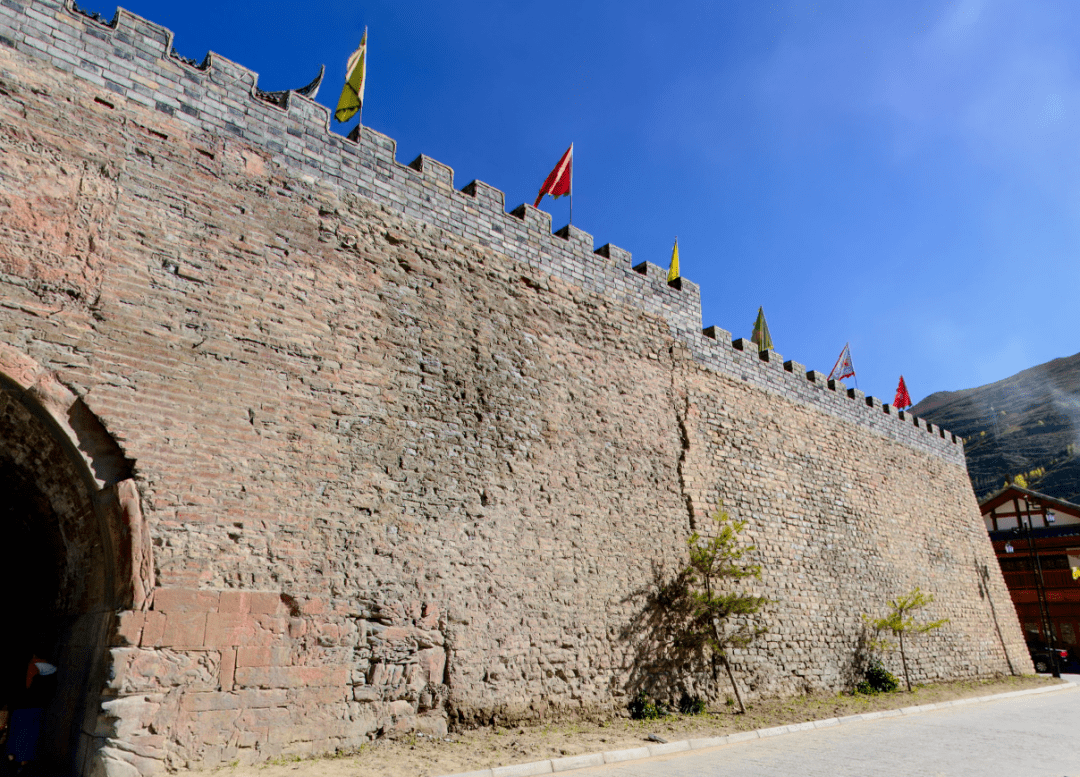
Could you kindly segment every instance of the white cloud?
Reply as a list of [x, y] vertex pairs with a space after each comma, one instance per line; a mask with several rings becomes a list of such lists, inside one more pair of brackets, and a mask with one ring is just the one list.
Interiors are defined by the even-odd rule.
[[1050, 93], [1046, 98], [1041, 112], [1038, 117], [1037, 124], [1041, 127], [1047, 127], [1062, 122], [1066, 117], [1065, 102], [1061, 95], [1056, 93]]
[[981, 0], [962, 0], [945, 9], [940, 22], [930, 34], [931, 40], [938, 44], [955, 45], [967, 41], [972, 35], [983, 13], [986, 3]]

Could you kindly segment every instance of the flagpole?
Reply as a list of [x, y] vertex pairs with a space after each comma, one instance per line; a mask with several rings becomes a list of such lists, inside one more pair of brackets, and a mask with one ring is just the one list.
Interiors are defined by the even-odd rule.
[[[357, 129], [357, 141], [362, 142], [362, 133], [360, 129], [363, 125], [362, 118], [363, 100], [361, 100], [359, 111], [358, 110], [359, 118]], [[366, 81], [367, 70], [366, 53], [366, 41], [368, 30], [367, 24], [365, 26], [362, 38], [365, 45], [364, 64], [364, 77]]]
[[569, 223], [572, 227], [573, 195], [573, 172], [574, 168], [573, 151], [573, 142], [571, 148], [571, 158], [570, 163], [571, 167], [570, 172], [570, 210]]

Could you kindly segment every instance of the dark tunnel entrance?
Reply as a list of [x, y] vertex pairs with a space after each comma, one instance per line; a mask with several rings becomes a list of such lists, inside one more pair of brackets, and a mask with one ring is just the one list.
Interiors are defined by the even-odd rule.
[[[78, 433], [61, 425], [30, 393], [0, 374], [0, 587], [6, 624], [4, 639], [0, 639], [0, 704], [11, 712], [10, 740], [35, 729], [38, 733], [32, 773], [67, 775], [86, 774], [97, 745], [95, 730], [104, 685], [107, 654], [117, 608], [130, 605], [130, 593], [117, 589], [118, 542], [123, 526], [113, 526], [121, 512], [115, 508], [115, 490], [96, 478], [83, 454]], [[4, 745], [0, 776], [18, 765], [8, 761], [12, 741]], [[40, 659], [34, 670], [27, 674], [32, 658]]]
[[11, 712], [30, 703], [26, 681], [27, 668], [34, 655], [53, 662], [62, 627], [62, 615], [56, 607], [59, 593], [59, 582], [65, 575], [61, 565], [66, 561], [57, 517], [48, 500], [7, 457], [0, 457], [0, 520], [0, 591], [5, 592], [6, 639], [0, 640], [0, 708]]

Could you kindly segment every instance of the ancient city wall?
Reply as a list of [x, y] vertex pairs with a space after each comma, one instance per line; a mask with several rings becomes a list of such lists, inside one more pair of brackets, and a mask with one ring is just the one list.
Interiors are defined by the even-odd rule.
[[649, 638], [646, 590], [683, 561], [686, 537], [720, 502], [746, 521], [763, 563], [769, 632], [734, 662], [752, 696], [841, 688], [850, 681], [863, 614], [917, 584], [940, 597], [932, 615], [951, 621], [921, 643], [913, 660], [916, 677], [936, 680], [1031, 668], [975, 502], [957, 438], [770, 352], [760, 355], [716, 326], [702, 331], [698, 289], [689, 280], [669, 287], [661, 271], [572, 228], [552, 236], [549, 215], [525, 205], [507, 214], [501, 192], [477, 181], [455, 191], [451, 169], [424, 157], [400, 166], [391, 140], [366, 128], [355, 141], [329, 134], [325, 108], [292, 94], [283, 107], [258, 96], [256, 75], [214, 54], [199, 67], [171, 56], [171, 33], [123, 11], [105, 25], [48, 0], [3, 1], [0, 17], [0, 374], [28, 389], [20, 375], [46, 376], [77, 399], [70, 423], [106, 434], [128, 464], [117, 468], [117, 451], [71, 432], [101, 488], [133, 483], [122, 526], [146, 526], [149, 548], [124, 562], [131, 571], [152, 554], [151, 571], [133, 575], [109, 650], [110, 673], [96, 732], [82, 734], [83, 769], [123, 774], [354, 747], [378, 733], [617, 711], [637, 687], [656, 688], [666, 677]]

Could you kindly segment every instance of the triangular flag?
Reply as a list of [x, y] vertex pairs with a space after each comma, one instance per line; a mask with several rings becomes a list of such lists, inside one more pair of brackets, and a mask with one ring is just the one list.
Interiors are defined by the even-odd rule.
[[542, 186], [534, 204], [538, 208], [544, 194], [550, 194], [554, 199], [571, 193], [572, 183], [573, 151], [573, 143], [570, 148], [565, 152]]
[[902, 410], [912, 405], [911, 400], [903, 377], [901, 374], [893, 406], [898, 409]]
[[754, 326], [751, 342], [757, 344], [760, 352], [773, 349], [773, 344], [762, 307], [759, 307], [759, 311]]
[[828, 377], [829, 380], [842, 380], [848, 377], [854, 377], [855, 374], [849, 348], [849, 344], [846, 343], [837, 361]]
[[680, 278], [678, 243], [676, 238], [672, 254], [671, 261], [667, 278], [668, 284]]
[[359, 47], [349, 58], [346, 70], [346, 81], [343, 87], [335, 113], [335, 117], [338, 122], [346, 122], [359, 112], [362, 108], [364, 96], [366, 77], [366, 61], [367, 29], [366, 27]]

